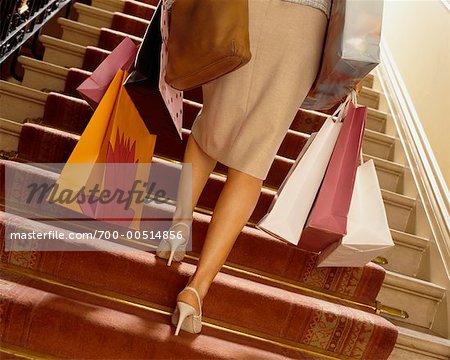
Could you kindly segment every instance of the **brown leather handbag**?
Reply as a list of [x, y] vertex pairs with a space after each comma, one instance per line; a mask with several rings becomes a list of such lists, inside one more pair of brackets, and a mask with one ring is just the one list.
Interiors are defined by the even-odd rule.
[[188, 90], [199, 86], [237, 69], [247, 63], [251, 58], [249, 35], [249, 23], [248, 0], [175, 0], [169, 11], [170, 18], [168, 44], [168, 56], [165, 80], [172, 87], [179, 90]]

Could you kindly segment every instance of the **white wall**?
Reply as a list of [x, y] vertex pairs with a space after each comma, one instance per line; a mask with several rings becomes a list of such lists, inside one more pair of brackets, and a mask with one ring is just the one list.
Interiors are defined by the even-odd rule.
[[382, 33], [385, 42], [391, 51], [417, 112], [448, 187], [450, 187], [450, 12], [441, 0], [385, 0]]

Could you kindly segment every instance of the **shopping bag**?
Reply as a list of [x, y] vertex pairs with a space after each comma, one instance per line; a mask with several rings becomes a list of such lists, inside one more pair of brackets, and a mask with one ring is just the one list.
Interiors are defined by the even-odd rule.
[[[333, 115], [329, 116], [311, 142], [302, 150], [293, 166], [280, 187], [270, 206], [268, 213], [258, 222], [257, 227], [281, 240], [297, 245], [304, 226], [321, 184], [342, 126], [342, 119], [345, 107], [348, 101], [340, 105]], [[337, 116], [337, 120], [333, 118]]]
[[[150, 165], [155, 145], [156, 136], [149, 133], [127, 93], [124, 89], [123, 83], [128, 74], [125, 70], [119, 70], [107, 90], [67, 162], [64, 166], [51, 194], [51, 201], [65, 207], [92, 218], [139, 230], [139, 221], [144, 203], [135, 201], [140, 192], [146, 194], [146, 185], [149, 178]], [[131, 197], [121, 198], [122, 202], [114, 198], [118, 191], [122, 191]], [[68, 194], [76, 194], [75, 201], [66, 201]], [[93, 189], [97, 189], [96, 194], [104, 193], [100, 202], [100, 195], [93, 195]], [[109, 190], [110, 196], [105, 196]]]
[[373, 160], [369, 160], [358, 167], [349, 213], [347, 227], [347, 234], [338, 242], [332, 244], [320, 253], [318, 259], [318, 267], [330, 266], [335, 267], [341, 266], [346, 267], [362, 267], [376, 257], [384, 254], [395, 245], [392, 239], [376, 172], [375, 166]]
[[363, 137], [367, 107], [355, 107], [354, 103], [350, 100], [345, 118], [322, 183], [302, 233], [299, 243], [299, 248], [314, 252], [320, 252], [334, 242], [339, 241], [346, 232], [348, 215]]
[[134, 66], [134, 71], [130, 73], [125, 83], [125, 87], [150, 132], [153, 134], [174, 137], [182, 139], [182, 118], [183, 92], [171, 88], [164, 80], [167, 57], [168, 16], [163, 0], [160, 0], [149, 24], [138, 52]]
[[127, 70], [128, 72], [134, 61], [138, 50], [138, 47], [130, 38], [126, 37], [122, 41], [105, 59], [84, 82], [76, 88], [81, 95], [89, 104], [94, 109], [95, 109], [108, 88], [111, 82], [119, 69]]
[[356, 84], [380, 63], [380, 42], [383, 11], [383, 0], [361, 1], [341, 0], [333, 2], [322, 57], [320, 70], [307, 96], [301, 105], [302, 109], [319, 110], [328, 110], [349, 94]]

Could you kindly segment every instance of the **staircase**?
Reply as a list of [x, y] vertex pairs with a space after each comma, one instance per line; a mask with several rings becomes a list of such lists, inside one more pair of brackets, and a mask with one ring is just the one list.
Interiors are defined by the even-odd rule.
[[[311, 132], [318, 131], [328, 114], [299, 109], [271, 168], [255, 210], [239, 237], [225, 265], [215, 280], [204, 303], [203, 331], [200, 335], [184, 333], [175, 338], [169, 319], [178, 294], [193, 271], [203, 244], [211, 213], [226, 178], [226, 167], [219, 163], [207, 184], [194, 215], [192, 249], [183, 262], [169, 267], [154, 255], [155, 244], [141, 243], [136, 251], [130, 251], [129, 243], [118, 244], [100, 240], [82, 244], [92, 251], [4, 251], [6, 227], [22, 232], [55, 230], [54, 226], [2, 211], [0, 218], [0, 354], [6, 358], [104, 358], [305, 359], [450, 359], [449, 316], [446, 312], [449, 286], [431, 281], [429, 260], [434, 246], [426, 215], [377, 74], [366, 76], [358, 102], [369, 107], [363, 145], [364, 158], [374, 160], [395, 246], [390, 253], [360, 268], [316, 268], [317, 256], [281, 242], [256, 229], [254, 225], [266, 213], [275, 193]], [[0, 83], [0, 173], [7, 171], [23, 181], [32, 178], [51, 184], [58, 178], [56, 172], [35, 167], [33, 163], [62, 163], [66, 161], [92, 114], [92, 110], [75, 90], [126, 35], [140, 43], [157, 1], [92, 0], [91, 5], [75, 1], [71, 19], [60, 17], [52, 24], [59, 28], [43, 33], [39, 38], [43, 51], [42, 61], [25, 54], [17, 58], [24, 75], [20, 82], [6, 76]], [[181, 161], [189, 130], [202, 104], [201, 88], [185, 92], [183, 141], [176, 142], [158, 138], [153, 161], [166, 165]], [[60, 218], [62, 209], [49, 206], [48, 211]], [[39, 205], [31, 202], [28, 206], [31, 211]]]

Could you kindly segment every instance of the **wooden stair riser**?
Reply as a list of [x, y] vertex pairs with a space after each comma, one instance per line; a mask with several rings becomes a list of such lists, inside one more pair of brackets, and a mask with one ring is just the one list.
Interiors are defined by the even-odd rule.
[[0, 150], [9, 152], [13, 151], [17, 151], [18, 147], [19, 139], [22, 126], [21, 124], [7, 119], [0, 118]]
[[418, 273], [422, 258], [429, 245], [429, 240], [424, 238], [398, 231], [394, 230], [391, 230], [391, 234], [395, 244], [395, 246], [389, 250], [389, 252], [382, 257], [387, 258], [388, 264], [382, 265], [385, 269], [409, 276], [416, 277]]
[[149, 20], [153, 14], [155, 7], [152, 7], [148, 19], [138, 17], [120, 12], [112, 12], [75, 2], [74, 7], [78, 15], [77, 23], [102, 28], [106, 28], [121, 31], [137, 37], [143, 37], [148, 26]]
[[19, 86], [2, 81], [0, 83], [0, 99], [1, 117], [13, 121], [20, 123], [33, 119], [42, 118], [44, 110], [47, 94], [41, 91], [28, 88], [23, 86]]
[[147, 16], [140, 15], [143, 11], [143, 10], [137, 14], [134, 12], [132, 13], [128, 12], [127, 3], [133, 3], [137, 6], [144, 7], [148, 10], [150, 9], [154, 9], [158, 2], [157, 0], [153, 1], [153, 5], [137, 1], [132, 1], [126, 0], [128, 1], [118, 0], [91, 0], [91, 6], [95, 8], [104, 10], [112, 12], [119, 12], [136, 16], [149, 20], [151, 18]]
[[69, 70], [65, 67], [64, 67], [46, 62], [23, 56], [19, 56], [18, 61], [22, 66], [24, 70], [24, 75], [21, 84], [26, 87], [47, 92], [52, 91], [59, 92], [63, 91]]
[[381, 133], [385, 133], [386, 129], [386, 120], [387, 116], [385, 113], [375, 110], [377, 109], [368, 108], [367, 114], [366, 125], [366, 129], [367, 129]]
[[111, 28], [112, 21], [114, 13], [110, 11], [79, 3], [75, 3], [74, 8], [78, 16], [77, 18], [77, 22], [83, 24], [92, 26], [100, 28], [104, 27]]
[[42, 34], [39, 38], [45, 48], [44, 56], [43, 57], [43, 61], [53, 64], [69, 68], [71, 67], [82, 68], [84, 56], [85, 56], [86, 48], [85, 46], [81, 46], [73, 43], [50, 37]]
[[387, 136], [379, 132], [375, 132], [368, 129], [366, 123], [366, 129], [364, 135], [363, 151], [368, 154], [385, 160], [394, 161], [395, 147], [396, 142], [394, 137]]
[[100, 34], [100, 28], [78, 23], [64, 18], [59, 18], [58, 21], [63, 31], [61, 39], [68, 42], [83, 46], [97, 46]]
[[415, 293], [408, 289], [393, 288], [390, 286], [384, 283], [377, 299], [383, 303], [389, 303], [389, 305], [395, 307], [402, 306], [403, 309], [408, 312], [409, 318], [400, 321], [405, 323], [423, 327], [427, 329], [431, 328], [433, 322], [439, 305], [443, 299], [444, 289], [439, 296], [434, 296], [424, 293]]

